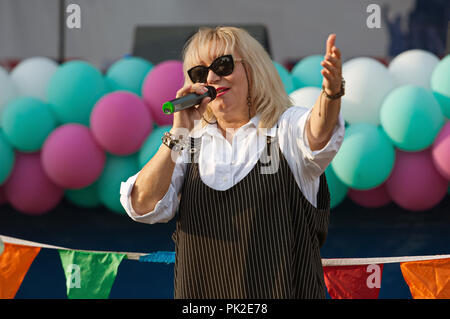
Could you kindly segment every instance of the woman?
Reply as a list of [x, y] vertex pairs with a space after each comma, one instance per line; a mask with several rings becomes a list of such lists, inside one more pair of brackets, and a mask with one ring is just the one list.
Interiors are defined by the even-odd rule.
[[[344, 136], [344, 122], [340, 114], [340, 97], [343, 93], [340, 52], [334, 45], [335, 35], [328, 37], [326, 57], [323, 62], [323, 92], [312, 109], [292, 106], [272, 61], [261, 45], [244, 30], [232, 27], [219, 27], [215, 29], [201, 28], [187, 43], [183, 56], [186, 80], [183, 88], [178, 91], [177, 97], [193, 92], [203, 95], [206, 84], [217, 89], [217, 97], [213, 100], [205, 98], [199, 106], [174, 113], [173, 126], [158, 151], [142, 170], [121, 185], [121, 202], [130, 217], [136, 221], [147, 223], [167, 222], [178, 212], [176, 227], [173, 237], [176, 252], [175, 273], [175, 298], [325, 298], [325, 288], [319, 248], [323, 244], [327, 232], [330, 200], [324, 170], [338, 151]], [[184, 146], [181, 152], [173, 151]]]

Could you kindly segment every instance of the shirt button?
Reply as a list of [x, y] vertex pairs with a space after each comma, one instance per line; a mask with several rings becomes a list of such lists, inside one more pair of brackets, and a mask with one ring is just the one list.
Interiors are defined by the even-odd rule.
[[228, 178], [227, 177], [223, 177], [223, 182], [227, 182], [228, 180]]

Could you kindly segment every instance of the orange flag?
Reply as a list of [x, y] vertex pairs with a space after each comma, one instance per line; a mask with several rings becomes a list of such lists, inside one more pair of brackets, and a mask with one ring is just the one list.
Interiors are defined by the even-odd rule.
[[29, 268], [40, 250], [40, 247], [34, 247], [5, 243], [3, 252], [0, 256], [0, 299], [13, 299], [15, 296]]
[[411, 262], [405, 262], [400, 264], [401, 270], [405, 280], [409, 287], [413, 298], [416, 299], [450, 299], [450, 259], [438, 259], [436, 260], [417, 261]]

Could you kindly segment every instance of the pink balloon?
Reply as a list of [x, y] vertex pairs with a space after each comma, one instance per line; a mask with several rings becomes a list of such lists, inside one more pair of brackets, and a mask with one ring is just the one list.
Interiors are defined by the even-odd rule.
[[162, 112], [162, 106], [164, 102], [174, 99], [178, 90], [184, 86], [183, 65], [181, 61], [169, 60], [156, 65], [148, 74], [145, 79], [142, 88], [142, 95], [152, 114], [154, 120], [158, 126], [173, 125], [173, 115], [168, 115]]
[[96, 104], [91, 114], [90, 125], [92, 133], [99, 145], [109, 152], [115, 155], [129, 155], [138, 151], [145, 140], [153, 128], [151, 115], [146, 105], [140, 97], [133, 93], [125, 91], [116, 91], [102, 97]]
[[392, 172], [386, 183], [387, 190], [390, 196], [395, 203], [405, 209], [413, 211], [423, 211], [431, 208], [439, 203], [446, 196], [448, 182], [438, 173], [432, 161], [430, 148], [419, 152], [404, 152], [397, 149], [396, 157], [396, 161]]
[[33, 153], [23, 153], [17, 152], [15, 165], [11, 174], [4, 186], [4, 190], [9, 203], [16, 209], [26, 214], [35, 215], [40, 215], [45, 213], [56, 207], [59, 202], [63, 198], [64, 192], [63, 188], [59, 187], [50, 180], [43, 169], [40, 154], [39, 152]]
[[435, 140], [431, 148], [431, 152], [434, 165], [440, 174], [446, 179], [450, 182], [450, 122], [447, 122], [442, 128]]
[[385, 182], [379, 186], [369, 190], [363, 190], [365, 191], [349, 188], [347, 194], [352, 201], [364, 207], [372, 208], [376, 208], [384, 206], [390, 203], [391, 199], [387, 191]]
[[97, 144], [90, 130], [86, 126], [75, 123], [70, 123], [61, 126], [54, 130], [47, 138], [42, 148], [41, 156], [44, 170], [53, 182], [62, 187], [70, 189], [77, 189], [86, 187], [95, 182], [102, 172], [106, 161], [106, 155], [102, 148]]

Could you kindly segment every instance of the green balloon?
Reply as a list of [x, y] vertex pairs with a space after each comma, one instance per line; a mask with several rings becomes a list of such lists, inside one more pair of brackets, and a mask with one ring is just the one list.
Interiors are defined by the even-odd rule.
[[395, 149], [384, 131], [378, 126], [366, 123], [356, 123], [350, 125], [346, 130], [344, 140], [337, 154], [331, 163], [333, 170], [338, 178], [349, 187], [360, 190], [367, 190], [378, 186], [384, 182], [389, 176], [393, 168], [395, 161]]
[[57, 120], [49, 105], [36, 98], [30, 97], [22, 97], [16, 99], [9, 103], [4, 111], [2, 119], [2, 125], [6, 137], [11, 144], [17, 149], [23, 152], [34, 152], [40, 150], [48, 135], [54, 130], [57, 125]]
[[50, 79], [47, 90], [48, 102], [56, 114], [62, 124], [74, 122], [89, 126], [90, 114], [97, 101], [108, 92], [108, 87], [103, 77], [102, 73], [89, 63], [77, 60], [67, 62], [61, 65]]
[[105, 77], [106, 80], [112, 90], [123, 90], [130, 91], [142, 97], [141, 91], [142, 85], [148, 73], [153, 67], [152, 63], [140, 57], [127, 57], [119, 60], [110, 66]]
[[331, 165], [330, 165], [326, 168], [325, 173], [326, 177], [328, 186], [330, 193], [330, 208], [333, 208], [337, 206], [344, 200], [346, 196], [348, 191], [348, 187], [337, 177]]
[[116, 156], [108, 154], [106, 163], [102, 174], [98, 180], [98, 192], [100, 200], [106, 207], [115, 212], [121, 214], [127, 214], [120, 202], [120, 186], [122, 181], [126, 181], [131, 176], [138, 172], [138, 167], [136, 154], [128, 156]]
[[97, 181], [86, 187], [79, 189], [65, 189], [65, 195], [68, 200], [78, 206], [82, 207], [91, 208], [99, 206], [101, 204], [97, 188]]
[[283, 83], [286, 93], [288, 94], [292, 93], [295, 89], [294, 88], [294, 84], [292, 76], [288, 70], [282, 65], [277, 62], [273, 61], [274, 64]]
[[433, 70], [430, 83], [432, 92], [439, 103], [442, 111], [444, 115], [448, 118], [450, 118], [450, 63], [450, 55], [448, 55], [441, 60]]
[[15, 153], [13, 148], [8, 141], [2, 129], [0, 129], [0, 185], [4, 183], [10, 175], [12, 171], [15, 161]]
[[322, 68], [321, 61], [325, 58], [321, 55], [312, 55], [304, 58], [299, 61], [293, 68], [291, 72], [293, 80], [295, 90], [304, 87], [308, 86], [312, 86], [321, 88], [322, 86], [323, 77], [321, 73]]
[[138, 163], [141, 170], [151, 159], [156, 153], [161, 145], [162, 141], [161, 138], [163, 137], [164, 133], [170, 130], [172, 126], [161, 126], [153, 129], [152, 133], [150, 134], [144, 142], [138, 154]]
[[405, 85], [397, 88], [390, 92], [384, 100], [380, 110], [380, 121], [383, 129], [396, 147], [405, 151], [419, 151], [429, 147], [434, 141], [437, 135], [444, 124], [444, 117], [438, 103], [431, 92], [422, 87], [410, 85]]

